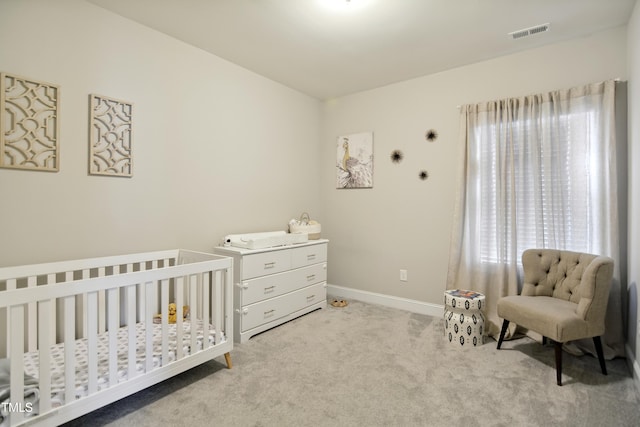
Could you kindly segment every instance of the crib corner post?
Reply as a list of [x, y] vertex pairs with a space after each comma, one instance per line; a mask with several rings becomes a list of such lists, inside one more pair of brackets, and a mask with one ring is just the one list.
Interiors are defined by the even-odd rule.
[[232, 259], [231, 264], [225, 271], [224, 294], [225, 301], [224, 306], [224, 329], [226, 334], [226, 338], [233, 342], [234, 336], [233, 302], [233, 261]]

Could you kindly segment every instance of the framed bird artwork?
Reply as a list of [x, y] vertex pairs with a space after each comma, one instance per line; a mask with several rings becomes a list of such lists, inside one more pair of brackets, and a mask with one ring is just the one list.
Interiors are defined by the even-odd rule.
[[345, 188], [373, 188], [373, 132], [364, 132], [354, 134], [339, 136], [337, 140], [336, 179], [336, 188], [340, 189]]

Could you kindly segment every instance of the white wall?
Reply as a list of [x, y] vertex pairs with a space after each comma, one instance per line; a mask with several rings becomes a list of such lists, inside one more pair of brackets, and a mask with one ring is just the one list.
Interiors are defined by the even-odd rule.
[[628, 278], [629, 321], [628, 328], [628, 343], [627, 350], [629, 354], [628, 360], [633, 368], [637, 386], [640, 390], [640, 367], [638, 363], [638, 356], [640, 352], [640, 346], [638, 321], [640, 317], [640, 298], [638, 292], [638, 285], [640, 281], [640, 172], [638, 168], [640, 161], [640, 2], [636, 2], [633, 13], [628, 25], [628, 69], [629, 81], [628, 146], [629, 200], [628, 204], [629, 232], [628, 265], [629, 265]]
[[[319, 179], [318, 146], [320, 102], [174, 39], [80, 0], [1, 0], [0, 5], [0, 71], [61, 85], [61, 170], [55, 173], [0, 169], [0, 266], [181, 247], [209, 251], [228, 233], [285, 229], [289, 219], [305, 211], [316, 213], [319, 209], [318, 191]], [[90, 92], [134, 102], [134, 178], [88, 176], [88, 96]]]
[[[626, 79], [626, 28], [622, 27], [590, 36], [475, 64], [329, 101], [324, 104], [321, 149], [321, 194], [323, 235], [331, 240], [329, 255], [329, 282], [335, 285], [441, 305], [446, 281], [449, 247], [459, 156], [458, 127], [458, 105], [565, 88], [613, 78]], [[362, 131], [374, 131], [374, 189], [335, 190], [336, 136]], [[389, 156], [395, 148], [405, 152], [405, 161], [393, 165]], [[435, 143], [425, 142], [424, 133], [432, 128], [438, 131], [439, 137]], [[409, 282], [404, 283], [399, 281], [399, 269], [408, 269]], [[427, 169], [431, 177], [424, 182], [418, 179], [420, 169]]]

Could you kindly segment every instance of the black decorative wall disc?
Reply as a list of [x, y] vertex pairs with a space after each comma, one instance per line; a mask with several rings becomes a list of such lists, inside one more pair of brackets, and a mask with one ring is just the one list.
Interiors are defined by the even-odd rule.
[[391, 153], [390, 157], [393, 163], [399, 163], [403, 160], [404, 156], [404, 154], [399, 150], [395, 150]]

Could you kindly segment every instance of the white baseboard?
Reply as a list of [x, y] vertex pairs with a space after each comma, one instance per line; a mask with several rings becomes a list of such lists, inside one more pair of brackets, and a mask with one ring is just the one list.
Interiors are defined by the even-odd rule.
[[628, 345], [625, 345], [626, 358], [629, 369], [633, 377], [637, 392], [640, 397], [640, 366], [637, 359], [634, 357], [634, 353]]
[[443, 316], [444, 310], [444, 305], [433, 304], [405, 298], [376, 293], [328, 284], [327, 287], [327, 293], [332, 297], [338, 297], [346, 299], [351, 299], [403, 310], [416, 313], [438, 317]]

